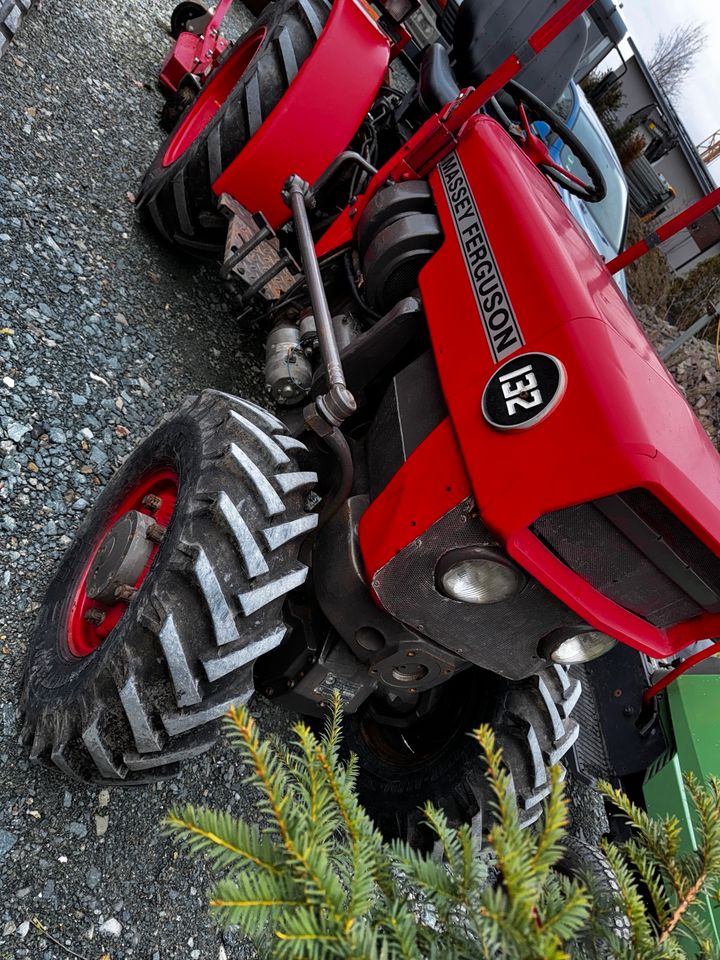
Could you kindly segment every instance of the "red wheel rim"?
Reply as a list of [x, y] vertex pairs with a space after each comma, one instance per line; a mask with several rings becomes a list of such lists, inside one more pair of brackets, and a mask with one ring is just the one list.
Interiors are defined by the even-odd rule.
[[[88, 596], [88, 582], [95, 558], [113, 527], [132, 510], [150, 517], [160, 526], [167, 528], [174, 512], [178, 493], [178, 475], [173, 469], [165, 467], [156, 470], [142, 478], [126, 495], [97, 538], [72, 597], [68, 621], [67, 641], [70, 653], [76, 657], [86, 657], [95, 651], [118, 624], [127, 611], [129, 604], [123, 601], [108, 603]], [[140, 574], [131, 585], [137, 589], [146, 578], [160, 548], [159, 544], [153, 544], [150, 554]], [[155, 509], [147, 505], [148, 496], [159, 497], [160, 505]], [[98, 623], [87, 617], [90, 610], [98, 611], [97, 615], [89, 614], [102, 622]]]
[[199, 137], [214, 117], [254, 59], [265, 37], [267, 30], [263, 27], [240, 44], [234, 47], [227, 59], [210, 77], [172, 135], [163, 158], [163, 166], [167, 167], [176, 161]]

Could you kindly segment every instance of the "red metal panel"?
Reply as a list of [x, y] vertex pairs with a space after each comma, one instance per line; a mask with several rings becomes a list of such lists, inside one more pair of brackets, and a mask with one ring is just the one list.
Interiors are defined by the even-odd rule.
[[199, 38], [188, 32], [183, 32], [163, 61], [160, 72], [159, 80], [160, 84], [175, 93], [181, 81], [187, 74], [193, 72], [195, 65], [196, 52], [200, 43]]
[[395, 555], [450, 510], [471, 494], [470, 485], [455, 434], [448, 418], [441, 422], [415, 450], [382, 493], [362, 515], [359, 526], [359, 538], [365, 566], [369, 578]]
[[[542, 514], [635, 487], [647, 487], [716, 553], [720, 555], [720, 457], [638, 324], [607, 269], [549, 183], [495, 121], [479, 116], [467, 125], [457, 151], [523, 336], [512, 355], [525, 351], [548, 353], [561, 361], [567, 373], [566, 393], [544, 420], [523, 431], [495, 431], [481, 413], [481, 393], [496, 368], [439, 172], [432, 172], [430, 181], [445, 235], [445, 243], [420, 273], [420, 286], [442, 386], [456, 436], [482, 519], [521, 565], [590, 623], [639, 649], [662, 656], [697, 639], [718, 634], [720, 616], [701, 617], [664, 632], [608, 600], [573, 573], [535, 538], [527, 528]], [[390, 516], [387, 490], [370, 506], [364, 519], [366, 535], [371, 530], [384, 542], [371, 545], [369, 535], [360, 540], [369, 575], [403, 546], [403, 516], [395, 516], [384, 530], [371, 514]], [[417, 484], [416, 502], [435, 495], [426, 489], [426, 479], [410, 458], [404, 468], [403, 487]], [[396, 505], [398, 514], [415, 505], [408, 495]]]
[[281, 197], [281, 190], [289, 175], [295, 173], [312, 183], [351, 141], [377, 94], [387, 71], [390, 57], [390, 42], [359, 0], [336, 0], [327, 23], [311, 55], [303, 65], [286, 93], [247, 145], [213, 185], [216, 194], [227, 193], [253, 213], [261, 211], [275, 229], [288, 219], [289, 211]]

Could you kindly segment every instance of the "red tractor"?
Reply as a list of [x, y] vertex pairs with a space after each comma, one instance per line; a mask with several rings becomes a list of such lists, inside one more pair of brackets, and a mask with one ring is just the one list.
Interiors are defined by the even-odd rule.
[[[255, 691], [309, 717], [321, 717], [336, 689], [345, 703], [348, 746], [360, 757], [360, 796], [385, 832], [423, 843], [420, 806], [430, 798], [458, 822], [483, 815], [488, 796], [469, 730], [485, 719], [494, 723], [526, 824], [537, 818], [549, 787], [548, 768], [572, 751], [581, 770], [583, 734], [615, 747], [610, 769], [631, 775], [648, 768], [669, 746], [650, 688], [650, 671], [720, 628], [720, 458], [642, 331], [607, 267], [561, 202], [551, 179], [593, 201], [605, 192], [599, 168], [557, 115], [512, 78], [589, 4], [571, 0], [491, 67], [481, 70], [472, 49], [483, 4], [466, 0], [458, 14], [453, 55], [459, 86], [445, 45], [428, 45], [410, 90], [394, 89], [388, 69], [410, 38], [402, 22], [413, 6], [398, 0], [373, 8], [361, 0], [280, 0], [266, 9], [245, 37], [219, 54], [209, 45], [212, 68], [174, 76], [176, 90], [191, 76], [189, 103], [145, 178], [138, 203], [166, 241], [199, 256], [217, 258], [243, 309], [267, 322], [266, 388], [276, 412], [227, 394], [207, 390], [185, 401], [125, 462], [86, 518], [47, 592], [29, 656], [22, 706], [32, 756], [79, 780], [132, 785], [166, 777], [213, 744], [218, 718]], [[555, 164], [534, 125], [541, 120], [575, 151], [588, 176], [580, 180]], [[574, 715], [584, 674], [600, 710], [599, 728], [582, 732]]]

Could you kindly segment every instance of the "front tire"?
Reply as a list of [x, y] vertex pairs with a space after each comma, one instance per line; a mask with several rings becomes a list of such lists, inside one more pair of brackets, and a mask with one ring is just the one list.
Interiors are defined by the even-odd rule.
[[577, 739], [580, 727], [570, 715], [581, 694], [580, 681], [570, 676], [565, 668], [555, 665], [520, 683], [507, 681], [470, 670], [448, 683], [432, 711], [417, 724], [403, 728], [380, 724], [372, 717], [372, 709], [345, 718], [347, 747], [359, 757], [358, 791], [361, 801], [387, 839], [402, 838], [419, 848], [429, 848], [435, 839], [424, 822], [422, 808], [428, 800], [443, 809], [452, 825], [471, 821], [475, 830], [485, 830], [491, 821], [491, 796], [478, 743], [468, 735], [481, 723], [490, 721], [513, 784], [521, 826], [529, 826], [542, 815], [542, 802], [550, 792], [550, 767], [559, 762]]
[[[252, 669], [255, 658], [280, 644], [285, 632], [282, 609], [286, 593], [304, 582], [308, 569], [298, 561], [299, 541], [317, 524], [317, 516], [304, 510], [305, 491], [316, 482], [316, 475], [297, 466], [306, 449], [270, 413], [250, 403], [212, 390], [186, 401], [126, 460], [82, 525], [47, 592], [30, 647], [21, 705], [24, 714], [23, 741], [31, 747], [31, 756], [80, 781], [109, 784], [135, 783], [175, 775], [181, 762], [207, 750], [214, 741], [218, 719], [235, 703], [247, 702], [253, 691]], [[149, 512], [166, 525], [141, 575], [131, 578], [135, 590], [126, 606], [93, 595], [106, 542], [111, 560], [123, 518]], [[140, 527], [145, 530], [150, 518], [140, 516]], [[105, 636], [102, 623], [112, 625]]]
[[300, 68], [310, 54], [328, 16], [330, 7], [326, 0], [281, 0], [270, 5], [244, 37], [226, 51], [222, 61], [206, 82], [194, 102], [182, 115], [169, 140], [163, 145], [144, 178], [138, 196], [138, 208], [144, 210], [162, 237], [187, 252], [203, 258], [217, 258], [223, 253], [228, 223], [218, 211], [212, 185], [241, 151], [281, 99]]

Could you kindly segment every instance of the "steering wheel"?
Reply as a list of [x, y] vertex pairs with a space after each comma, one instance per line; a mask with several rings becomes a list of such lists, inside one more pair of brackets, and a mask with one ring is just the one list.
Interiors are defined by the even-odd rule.
[[[520, 117], [520, 124], [512, 122], [498, 102], [493, 98], [495, 109], [502, 123], [537, 167], [548, 177], [564, 189], [587, 202], [599, 202], [606, 196], [607, 188], [602, 172], [588, 150], [567, 125], [551, 108], [520, 84], [511, 80], [504, 86], [504, 91], [511, 99]], [[528, 113], [536, 120], [541, 120], [568, 146], [579, 161], [589, 177], [587, 181], [571, 173], [553, 159], [546, 144], [532, 129]]]

